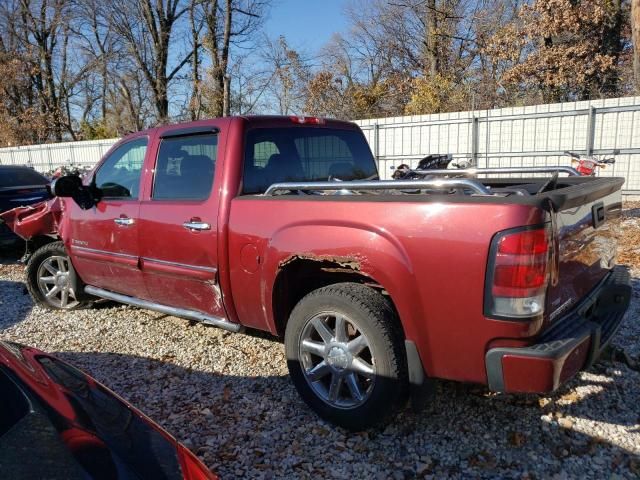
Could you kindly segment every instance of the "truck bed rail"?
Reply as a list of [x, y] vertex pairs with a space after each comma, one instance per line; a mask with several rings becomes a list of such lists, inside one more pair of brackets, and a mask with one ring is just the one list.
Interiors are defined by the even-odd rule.
[[461, 188], [471, 190], [474, 194], [483, 195], [492, 195], [491, 191], [480, 182], [476, 180], [456, 178], [447, 178], [449, 179], [427, 180], [380, 180], [346, 181], [302, 182], [285, 182], [272, 184], [264, 193], [265, 196], [273, 196], [276, 192], [287, 191], [320, 191], [324, 190], [339, 191], [343, 190], [347, 193], [355, 191], [380, 190], [434, 189], [450, 189]]
[[545, 166], [543, 167], [506, 167], [484, 168], [439, 169], [411, 170], [412, 173], [423, 175], [440, 175], [473, 176], [489, 174], [535, 173], [566, 173], [570, 176], [578, 176], [581, 174], [575, 169], [568, 166], [553, 166], [551, 167]]

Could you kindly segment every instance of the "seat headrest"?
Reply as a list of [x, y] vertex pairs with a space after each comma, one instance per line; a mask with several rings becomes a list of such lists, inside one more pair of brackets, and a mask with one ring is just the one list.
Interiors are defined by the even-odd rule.
[[181, 162], [181, 174], [195, 174], [206, 175], [210, 174], [213, 170], [213, 165], [210, 158], [204, 155], [185, 155]]

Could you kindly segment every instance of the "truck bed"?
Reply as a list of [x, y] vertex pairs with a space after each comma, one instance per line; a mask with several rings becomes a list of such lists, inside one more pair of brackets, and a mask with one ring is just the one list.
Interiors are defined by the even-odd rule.
[[[405, 195], [411, 196], [411, 202], [434, 202], [490, 203], [528, 205], [539, 207], [547, 210], [551, 208], [556, 211], [577, 206], [619, 191], [624, 182], [624, 177], [593, 177], [574, 176], [558, 179], [552, 189], [539, 193], [540, 189], [549, 181], [549, 177], [511, 178], [477, 178], [475, 182], [487, 188], [488, 194], [478, 194], [469, 189], [454, 186], [450, 189], [413, 189], [405, 187], [401, 188], [368, 190], [366, 186], [355, 190], [353, 186], [363, 182], [337, 182], [339, 190], [327, 191], [319, 183], [307, 182], [308, 188], [307, 193], [316, 193], [313, 199], [334, 199], [337, 195], [348, 201], [406, 201]], [[290, 193], [294, 190], [300, 193], [299, 189], [288, 190], [283, 188], [275, 191], [279, 193]], [[372, 181], [367, 184], [380, 183], [391, 184], [395, 181], [382, 182]], [[286, 199], [296, 199], [294, 195], [287, 195]], [[305, 194], [297, 197], [305, 198]], [[282, 183], [283, 187], [290, 184]], [[328, 181], [321, 184], [326, 185]]]
[[[624, 179], [579, 177], [559, 178], [554, 190], [536, 193], [549, 178], [478, 179], [491, 193], [484, 196], [461, 191], [434, 190], [427, 193], [407, 189], [349, 192], [351, 182], [340, 182], [343, 191], [323, 191], [313, 186], [306, 192], [281, 190], [272, 195], [243, 195], [233, 199], [229, 218], [231, 270], [230, 277], [235, 304], [242, 322], [256, 328], [278, 331], [272, 313], [280, 293], [270, 291], [269, 280], [298, 262], [317, 261], [323, 269], [368, 277], [382, 286], [394, 300], [405, 325], [407, 338], [416, 340], [430, 374], [438, 377], [481, 382], [487, 379], [482, 362], [470, 369], [468, 357], [482, 358], [489, 342], [500, 337], [521, 337], [523, 342], [532, 341], [604, 277], [614, 262], [617, 223], [621, 212], [620, 188]], [[558, 276], [549, 288], [545, 317], [540, 323], [515, 325], [487, 318], [483, 313], [485, 277], [492, 240], [497, 231], [553, 223], [557, 231], [556, 239]], [[592, 223], [594, 205], [602, 205], [606, 219], [596, 229]], [[263, 253], [259, 267], [244, 264], [249, 250]], [[254, 315], [255, 306], [267, 302], [262, 317]], [[526, 190], [527, 194], [503, 194], [506, 188]], [[289, 285], [292, 293], [298, 285]]]

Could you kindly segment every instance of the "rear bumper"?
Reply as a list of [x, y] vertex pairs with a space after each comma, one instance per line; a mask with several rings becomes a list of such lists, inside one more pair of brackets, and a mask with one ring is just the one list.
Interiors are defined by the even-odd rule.
[[619, 266], [613, 269], [598, 286], [569, 313], [542, 334], [535, 345], [519, 348], [492, 348], [485, 355], [488, 385], [491, 390], [502, 392], [519, 392], [544, 393], [553, 391], [581, 370], [590, 367], [598, 358], [601, 352], [608, 344], [617, 330], [629, 305], [631, 294], [630, 277], [626, 268]]

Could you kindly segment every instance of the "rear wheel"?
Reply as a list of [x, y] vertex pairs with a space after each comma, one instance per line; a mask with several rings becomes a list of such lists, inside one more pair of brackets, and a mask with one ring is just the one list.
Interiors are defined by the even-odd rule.
[[303, 298], [293, 310], [285, 331], [285, 345], [289, 369], [294, 384], [305, 402], [323, 418], [340, 426], [353, 430], [361, 430], [382, 422], [397, 410], [406, 397], [408, 383], [403, 338], [396, 316], [389, 302], [381, 294], [370, 288], [356, 283], [342, 283], [321, 288], [312, 292]]
[[26, 281], [28, 290], [35, 302], [39, 305], [49, 309], [55, 309], [70, 310], [85, 307], [88, 303], [79, 299], [81, 292], [76, 291], [81, 284], [66, 253], [62, 242], [52, 242], [36, 250], [29, 260], [26, 270]]

